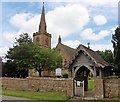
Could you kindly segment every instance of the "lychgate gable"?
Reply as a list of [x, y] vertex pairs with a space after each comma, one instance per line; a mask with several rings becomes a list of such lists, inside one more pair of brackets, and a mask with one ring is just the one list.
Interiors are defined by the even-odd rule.
[[[71, 60], [70, 64], [69, 65], [69, 76], [71, 77], [75, 77], [75, 75], [78, 70], [79, 69], [83, 66], [87, 68], [93, 75], [95, 77], [99, 76], [100, 77], [104, 77], [105, 75], [109, 75], [109, 68], [110, 70], [109, 66], [111, 66], [94, 51], [89, 48], [88, 48], [83, 45], [79, 45], [79, 46], [76, 51], [72, 59]], [[108, 68], [106, 73], [105, 74], [106, 68]]]

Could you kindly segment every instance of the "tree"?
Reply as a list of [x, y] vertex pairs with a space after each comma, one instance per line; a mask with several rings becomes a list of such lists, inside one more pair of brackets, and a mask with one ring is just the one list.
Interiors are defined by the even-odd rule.
[[16, 65], [18, 70], [20, 71], [21, 70], [28, 70], [29, 68], [33, 68], [39, 72], [39, 76], [41, 76], [41, 72], [42, 70], [46, 70], [50, 71], [55, 69], [56, 67], [60, 67], [61, 65], [62, 58], [57, 51], [45, 48], [42, 48], [41, 46], [33, 44], [30, 39], [30, 37], [26, 34], [22, 34], [24, 35], [20, 35], [20, 38], [15, 40], [17, 41], [15, 46], [12, 47], [14, 48], [10, 48], [6, 56], [7, 58], [13, 62], [15, 62]]
[[27, 55], [28, 51], [29, 50], [27, 50], [30, 45], [31, 43], [32, 45], [32, 40], [27, 33], [24, 33], [23, 35], [22, 33], [18, 39], [16, 37], [16, 41], [13, 47], [14, 48], [9, 48], [9, 52], [8, 50], [6, 57], [8, 60], [7, 62], [3, 64], [3, 72], [4, 70], [3, 75], [4, 76], [8, 75], [6, 76], [11, 77], [24, 77], [28, 76], [28, 69], [26, 68], [27, 69], [23, 68], [26, 66], [27, 67], [25, 63], [23, 63], [25, 62], [21, 60], [24, 58], [27, 58], [28, 54]]
[[32, 38], [27, 34], [29, 33], [23, 33], [22, 35], [21, 33], [18, 39], [16, 38], [15, 37], [16, 41], [15, 44], [19, 45], [24, 44], [28, 44], [32, 43]]
[[120, 74], [120, 27], [117, 27], [116, 31], [115, 29], [115, 34], [112, 35], [112, 40], [114, 51], [114, 64], [117, 69], [119, 74]]
[[113, 65], [113, 54], [111, 50], [106, 50], [104, 51], [96, 51], [103, 59], [111, 65]]
[[28, 71], [24, 69], [20, 70], [18, 70], [15, 62], [10, 60], [6, 61], [8, 62], [3, 62], [2, 65], [2, 76], [5, 77], [23, 77], [24, 78], [28, 76]]
[[58, 67], [61, 67], [62, 57], [61, 56], [57, 51], [45, 48], [42, 48], [38, 45], [33, 45], [35, 46], [31, 47], [31, 51], [30, 49], [31, 53], [32, 56], [30, 58], [31, 68], [33, 68], [39, 72], [39, 76], [41, 76], [41, 71], [44, 70], [50, 71], [54, 70]]

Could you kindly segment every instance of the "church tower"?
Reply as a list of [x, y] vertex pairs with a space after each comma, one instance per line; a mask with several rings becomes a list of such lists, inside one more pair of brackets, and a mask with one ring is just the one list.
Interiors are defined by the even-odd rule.
[[45, 18], [45, 12], [44, 8], [44, 4], [43, 2], [42, 12], [39, 26], [38, 32], [34, 33], [33, 36], [33, 43], [35, 44], [39, 44], [41, 47], [46, 48], [50, 48], [51, 50], [51, 34], [47, 33], [47, 28]]

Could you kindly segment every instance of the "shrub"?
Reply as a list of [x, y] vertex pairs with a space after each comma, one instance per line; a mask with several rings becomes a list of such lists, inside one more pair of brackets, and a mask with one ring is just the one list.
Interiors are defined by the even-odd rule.
[[68, 73], [64, 73], [63, 75], [62, 73], [63, 78], [68, 78]]

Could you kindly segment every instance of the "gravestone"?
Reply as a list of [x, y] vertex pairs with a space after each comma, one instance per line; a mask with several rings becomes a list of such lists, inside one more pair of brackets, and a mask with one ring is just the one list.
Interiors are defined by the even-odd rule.
[[56, 68], [55, 73], [56, 76], [59, 77], [62, 75], [62, 71], [61, 68]]

